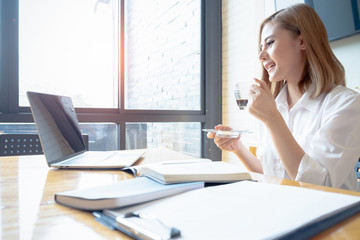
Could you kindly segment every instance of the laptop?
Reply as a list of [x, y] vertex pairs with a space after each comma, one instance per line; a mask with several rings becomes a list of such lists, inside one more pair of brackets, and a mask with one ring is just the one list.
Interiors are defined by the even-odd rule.
[[93, 169], [116, 168], [123, 168], [132, 166], [144, 153], [144, 151], [136, 150], [100, 151], [87, 151], [86, 147], [73, 104], [70, 97], [34, 92], [27, 92], [27, 96], [29, 101], [33, 117], [38, 131], [39, 137], [47, 163], [49, 167], [64, 168], [84, 168]]

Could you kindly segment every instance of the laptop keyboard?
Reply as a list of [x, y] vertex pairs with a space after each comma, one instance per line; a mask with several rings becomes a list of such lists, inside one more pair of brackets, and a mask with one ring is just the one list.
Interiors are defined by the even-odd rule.
[[[85, 153], [63, 161], [57, 164], [65, 166], [66, 165], [84, 165], [82, 164], [91, 165], [95, 165], [98, 163], [102, 163], [107, 160], [117, 155], [117, 152], [107, 152], [109, 153], [103, 152], [91, 152], [91, 154], [87, 154], [90, 152], [85, 152]], [[119, 160], [118, 158], [117, 161]]]

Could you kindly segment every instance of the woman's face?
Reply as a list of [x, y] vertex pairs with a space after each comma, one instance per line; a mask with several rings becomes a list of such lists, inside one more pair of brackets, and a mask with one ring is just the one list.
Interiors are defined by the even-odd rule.
[[269, 75], [270, 82], [275, 82], [285, 80], [290, 84], [293, 83], [297, 84], [300, 80], [305, 64], [305, 45], [303, 42], [301, 35], [295, 36], [289, 31], [278, 26], [278, 24], [271, 23], [267, 23], [264, 27], [261, 34], [261, 42], [259, 58]]

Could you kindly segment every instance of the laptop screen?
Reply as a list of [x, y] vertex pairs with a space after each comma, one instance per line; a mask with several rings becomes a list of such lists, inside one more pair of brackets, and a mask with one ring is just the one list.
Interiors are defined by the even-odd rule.
[[27, 94], [30, 104], [33, 116], [38, 130], [39, 136], [48, 164], [55, 163], [57, 162], [86, 151], [85, 143], [82, 136], [74, 106], [70, 97], [53, 95], [41, 93], [27, 92]]

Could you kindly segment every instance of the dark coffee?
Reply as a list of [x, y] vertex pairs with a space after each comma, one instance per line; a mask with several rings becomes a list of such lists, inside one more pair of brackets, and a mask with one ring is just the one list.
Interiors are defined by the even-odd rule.
[[238, 107], [239, 105], [239, 109], [241, 110], [245, 109], [248, 103], [248, 99], [238, 99], [236, 100]]

